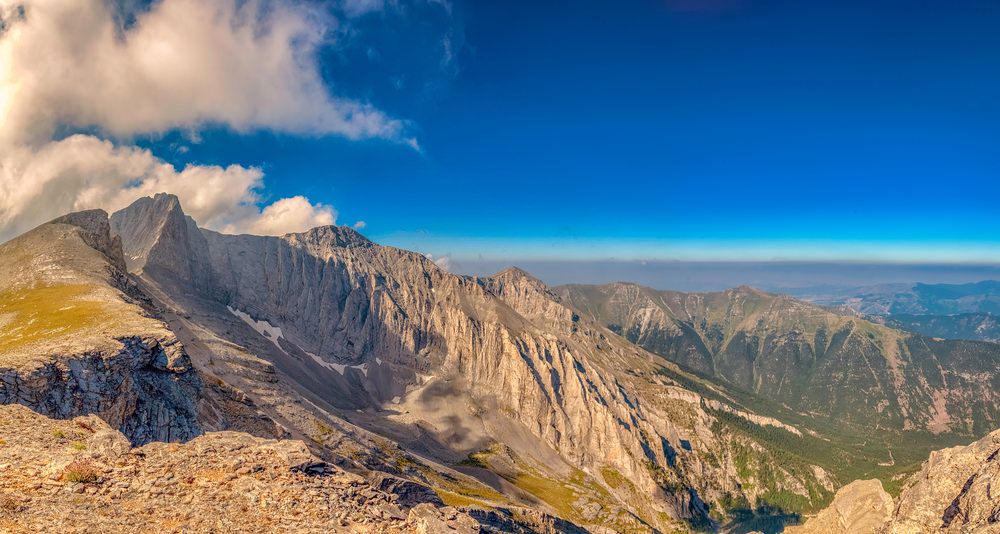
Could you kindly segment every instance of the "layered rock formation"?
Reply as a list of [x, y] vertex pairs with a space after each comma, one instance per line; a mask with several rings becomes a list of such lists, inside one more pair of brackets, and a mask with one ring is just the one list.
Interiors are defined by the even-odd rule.
[[[112, 231], [122, 237], [126, 261], [183, 342], [199, 370], [246, 394], [251, 402], [298, 437], [310, 438], [334, 454], [358, 461], [360, 449], [370, 451], [381, 435], [420, 457], [415, 462], [438, 466], [457, 465], [472, 454], [481, 459], [465, 472], [490, 487], [473, 492], [447, 483], [443, 486], [464, 499], [531, 503], [573, 520], [607, 528], [673, 528], [684, 523], [709, 524], [709, 502], [735, 495], [752, 504], [760, 490], [744, 490], [733, 463], [732, 450], [753, 447], [746, 435], [712, 436], [713, 416], [698, 402], [663, 395], [662, 367], [652, 357], [564, 306], [550, 288], [517, 269], [480, 279], [448, 275], [420, 254], [375, 245], [349, 228], [325, 227], [282, 237], [232, 236], [199, 229], [182, 211], [174, 196], [145, 199], [111, 216]], [[808, 499], [821, 484], [807, 467], [797, 475], [780, 469], [777, 484]], [[402, 475], [439, 487], [438, 476], [420, 469], [401, 468]], [[361, 461], [368, 468], [379, 468], [381, 454], [360, 452]], [[311, 406], [286, 402], [297, 394]], [[551, 491], [528, 482], [540, 479]]]
[[110, 237], [106, 212], [94, 210], [60, 218], [0, 246], [0, 361], [0, 403], [21, 403], [49, 416], [63, 418], [96, 413], [121, 430], [135, 443], [186, 440], [201, 434], [196, 405], [202, 383], [176, 337], [161, 322], [149, 316], [143, 305], [143, 297], [127, 276], [119, 239]]

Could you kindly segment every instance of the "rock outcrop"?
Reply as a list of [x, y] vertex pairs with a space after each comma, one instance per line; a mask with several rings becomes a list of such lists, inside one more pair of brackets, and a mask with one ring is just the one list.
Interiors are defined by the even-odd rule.
[[892, 501], [878, 480], [855, 481], [839, 490], [832, 504], [801, 525], [786, 529], [787, 534], [839, 533], [848, 534], [943, 534], [1000, 533], [1000, 502], [995, 489], [1000, 482], [1000, 429], [970, 445], [934, 451], [923, 464], [921, 470], [906, 481], [905, 488], [896, 500]]
[[785, 530], [785, 534], [871, 534], [884, 525], [892, 516], [894, 506], [891, 496], [884, 490], [879, 480], [860, 480], [851, 483], [838, 490], [832, 504], [814, 517], [807, 520], [804, 525], [790, 527]]
[[183, 444], [153, 443], [133, 449], [125, 437], [94, 416], [54, 421], [18, 405], [0, 407], [0, 530], [12, 533], [59, 532], [102, 533], [191, 532], [240, 533], [300, 532], [347, 533], [436, 533], [475, 534], [482, 532], [522, 532], [518, 530], [484, 528], [469, 514], [453, 508], [436, 508], [425, 503], [411, 508], [400, 506], [392, 495], [374, 489], [361, 478], [329, 465], [312, 455], [301, 441], [266, 440], [235, 432], [208, 433]]
[[997, 489], [1000, 485], [1000, 429], [969, 446], [946, 449], [934, 452], [910, 481], [912, 485], [902, 492], [898, 500], [892, 521], [878, 532], [885, 534], [906, 534], [922, 532], [962, 533], [981, 532], [1000, 532], [1000, 499], [997, 494]]
[[65, 418], [95, 413], [126, 434], [135, 443], [188, 440], [202, 433], [196, 413], [202, 383], [176, 336], [144, 309], [141, 295], [125, 273], [120, 238], [109, 235], [108, 215], [99, 209], [64, 216], [0, 246], [0, 361], [0, 403], [21, 403], [47, 416]]

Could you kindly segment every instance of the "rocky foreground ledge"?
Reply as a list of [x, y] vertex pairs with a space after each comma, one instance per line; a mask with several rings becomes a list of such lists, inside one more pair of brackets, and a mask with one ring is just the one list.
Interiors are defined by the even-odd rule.
[[437, 508], [424, 502], [409, 509], [396, 502], [397, 497], [377, 490], [358, 476], [326, 464], [312, 455], [301, 441], [259, 439], [236, 431], [209, 433], [183, 444], [155, 442], [133, 449], [125, 436], [94, 415], [67, 420], [51, 420], [19, 405], [0, 406], [0, 532], [124, 533], [153, 532], [271, 533], [275, 532], [472, 533], [496, 531], [462, 511], [449, 507]]
[[799, 526], [786, 529], [787, 534], [1000, 534], [1000, 429], [969, 445], [934, 451], [923, 464], [921, 470], [910, 477], [899, 497], [893, 502], [878, 480], [856, 481], [840, 489], [829, 507]]

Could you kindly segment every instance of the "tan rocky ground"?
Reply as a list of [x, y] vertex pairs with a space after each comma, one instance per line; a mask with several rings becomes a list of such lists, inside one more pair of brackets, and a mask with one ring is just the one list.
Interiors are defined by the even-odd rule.
[[183, 444], [155, 442], [133, 449], [123, 435], [95, 416], [53, 421], [19, 405], [0, 406], [0, 532], [120, 533], [339, 532], [401, 533], [405, 532], [480, 533], [480, 524], [467, 514], [450, 507], [438, 509], [424, 503], [406, 511], [394, 502], [396, 497], [376, 490], [357, 476], [318, 461], [300, 441], [262, 439], [235, 432], [209, 433]]
[[808, 520], [804, 525], [790, 527], [784, 531], [788, 534], [870, 534], [891, 518], [894, 508], [891, 496], [884, 490], [879, 480], [859, 480], [845, 486], [839, 490], [830, 506]]

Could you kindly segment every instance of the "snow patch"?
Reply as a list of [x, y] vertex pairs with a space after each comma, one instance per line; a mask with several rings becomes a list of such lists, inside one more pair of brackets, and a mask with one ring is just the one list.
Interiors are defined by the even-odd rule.
[[354, 366], [350, 366], [342, 364], [337, 364], [326, 361], [314, 354], [309, 352], [305, 353], [312, 358], [318, 364], [326, 368], [337, 372], [342, 375], [344, 375], [346, 369], [349, 368], [357, 369], [364, 374], [367, 379], [368, 372], [368, 364], [363, 364]]
[[281, 328], [271, 325], [267, 320], [256, 321], [248, 314], [242, 311], [233, 308], [227, 305], [227, 309], [234, 315], [238, 317], [260, 334], [269, 340], [281, 351], [287, 353], [278, 343], [278, 339], [283, 337]]

